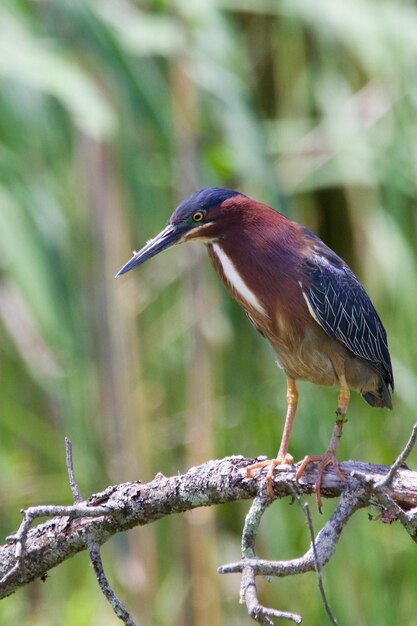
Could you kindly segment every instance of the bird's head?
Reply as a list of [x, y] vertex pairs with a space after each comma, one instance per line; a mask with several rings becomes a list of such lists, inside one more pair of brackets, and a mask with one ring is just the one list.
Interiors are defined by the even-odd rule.
[[191, 240], [200, 241], [207, 243], [220, 237], [229, 221], [226, 217], [232, 218], [233, 208], [233, 202], [228, 202], [232, 198], [238, 196], [244, 198], [243, 194], [232, 190], [217, 188], [207, 188], [195, 192], [180, 204], [174, 211], [170, 218], [166, 227], [139, 251], [134, 253], [132, 257], [119, 271], [116, 276], [122, 275], [138, 265], [142, 264], [147, 260], [162, 251], [174, 245]]

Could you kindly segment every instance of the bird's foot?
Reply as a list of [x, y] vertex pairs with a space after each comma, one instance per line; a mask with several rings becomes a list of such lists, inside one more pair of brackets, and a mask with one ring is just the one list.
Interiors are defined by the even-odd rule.
[[321, 489], [323, 474], [325, 470], [329, 465], [333, 466], [335, 472], [342, 481], [347, 480], [340, 469], [337, 459], [335, 451], [329, 448], [322, 456], [306, 455], [296, 473], [296, 481], [298, 482], [301, 477], [304, 473], [308, 465], [313, 462], [319, 462], [317, 472], [318, 470], [315, 488], [317, 506], [320, 513], [322, 512], [322, 506]]
[[249, 465], [246, 469], [246, 474], [248, 478], [253, 478], [253, 471], [261, 468], [268, 467], [268, 470], [266, 475], [267, 491], [269, 496], [273, 497], [273, 475], [275, 468], [279, 465], [292, 465], [294, 461], [293, 457], [288, 453], [283, 457], [278, 457], [274, 459], [268, 459]]

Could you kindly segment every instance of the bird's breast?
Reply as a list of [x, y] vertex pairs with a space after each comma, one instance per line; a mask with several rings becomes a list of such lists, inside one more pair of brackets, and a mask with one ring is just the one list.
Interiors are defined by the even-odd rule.
[[311, 316], [305, 302], [299, 285], [296, 280], [289, 282], [288, 277], [284, 275], [274, 280], [269, 276], [267, 289], [254, 290], [252, 276], [249, 270], [248, 263], [243, 264], [240, 256], [235, 262], [220, 243], [214, 242], [208, 246], [209, 255], [216, 271], [230, 293], [248, 314], [251, 321], [271, 344], [278, 358], [278, 363], [288, 375], [296, 379], [304, 379], [332, 386], [336, 381], [334, 369], [327, 354], [327, 336]]
[[239, 254], [232, 250], [232, 255], [227, 247], [222, 246], [220, 242], [213, 242], [208, 247], [209, 255], [216, 271], [222, 281], [235, 300], [242, 306], [257, 329], [275, 346], [280, 343], [292, 350], [297, 343], [301, 341], [306, 318], [310, 317], [297, 281], [289, 281], [288, 274], [281, 273], [275, 268], [273, 263], [259, 263], [259, 257], [255, 259], [241, 250]]

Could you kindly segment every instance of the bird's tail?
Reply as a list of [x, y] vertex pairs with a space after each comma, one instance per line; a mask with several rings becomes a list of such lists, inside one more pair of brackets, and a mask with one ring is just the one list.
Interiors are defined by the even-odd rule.
[[377, 389], [373, 391], [368, 391], [362, 394], [363, 398], [373, 407], [382, 408], [386, 407], [387, 408], [392, 409], [392, 401], [390, 392], [386, 383], [381, 377], [380, 381]]

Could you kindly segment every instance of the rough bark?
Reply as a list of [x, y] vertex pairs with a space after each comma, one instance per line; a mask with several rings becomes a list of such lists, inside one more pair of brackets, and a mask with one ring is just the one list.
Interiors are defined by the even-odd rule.
[[[101, 545], [113, 535], [139, 525], [145, 525], [165, 516], [199, 507], [266, 496], [264, 472], [252, 479], [246, 478], [246, 467], [255, 460], [237, 456], [211, 461], [190, 469], [184, 474], [167, 477], [159, 474], [151, 482], [144, 484], [139, 481], [112, 486], [82, 502], [66, 507], [45, 506], [28, 508], [25, 519], [28, 526], [42, 514], [53, 518], [32, 528], [23, 538], [18, 533], [0, 548], [0, 598], [6, 597], [22, 586], [42, 576], [66, 559], [89, 547], [87, 543]], [[415, 541], [416, 535], [413, 508], [417, 506], [417, 473], [404, 468], [398, 469], [389, 484], [383, 484], [390, 467], [349, 461], [339, 464], [347, 480], [343, 481], [330, 469], [325, 473], [322, 490], [323, 497], [338, 497], [343, 492], [352, 499], [352, 511], [368, 505], [371, 500], [380, 502], [389, 520], [398, 518]], [[292, 496], [296, 488], [298, 493], [310, 494], [314, 493], [315, 473], [314, 465], [307, 470], [298, 486], [295, 481], [296, 466], [277, 468], [274, 478], [274, 497]], [[261, 561], [256, 561], [255, 574], [264, 573]], [[327, 547], [330, 557], [334, 546], [330, 538]], [[238, 562], [233, 569], [223, 571], [243, 571]]]

